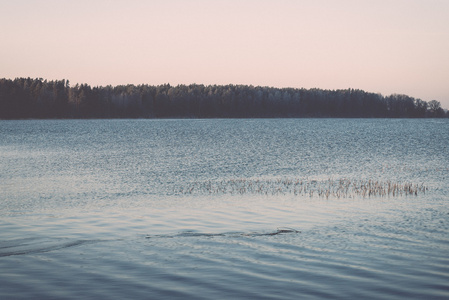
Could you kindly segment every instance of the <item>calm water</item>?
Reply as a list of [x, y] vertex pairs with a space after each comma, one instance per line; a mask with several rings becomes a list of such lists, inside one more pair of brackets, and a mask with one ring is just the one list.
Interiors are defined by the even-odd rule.
[[[449, 299], [449, 120], [386, 120], [284, 119], [280, 120], [94, 120], [0, 121], [0, 299], [7, 299], [177, 299], [249, 299], [345, 299], [349, 298], [378, 299]], [[388, 184], [403, 188], [394, 194], [360, 194], [360, 189], [374, 183], [386, 191]], [[405, 186], [415, 188], [412, 195], [403, 192]], [[339, 191], [343, 183], [349, 185], [345, 193]]]

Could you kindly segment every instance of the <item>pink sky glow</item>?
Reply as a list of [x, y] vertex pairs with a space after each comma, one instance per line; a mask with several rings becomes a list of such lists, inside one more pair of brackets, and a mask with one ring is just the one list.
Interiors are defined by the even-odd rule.
[[427, 101], [435, 99], [441, 102], [444, 108], [449, 108], [449, 1], [443, 0], [188, 0], [108, 0], [40, 0], [0, 0], [0, 78], [41, 77], [47, 79], [69, 79], [71, 83], [87, 83], [91, 85], [146, 84], [246, 84], [281, 87], [336, 89], [352, 88], [389, 95], [393, 93], [404, 94]]

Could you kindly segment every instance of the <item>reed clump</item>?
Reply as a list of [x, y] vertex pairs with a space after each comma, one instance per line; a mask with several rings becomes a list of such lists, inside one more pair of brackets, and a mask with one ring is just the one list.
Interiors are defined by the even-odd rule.
[[408, 182], [396, 182], [388, 180], [384, 181], [376, 180], [361, 180], [341, 179], [335, 180], [331, 178], [322, 181], [296, 178], [260, 179], [240, 179], [230, 179], [218, 181], [213, 181], [193, 182], [186, 186], [174, 189], [174, 193], [181, 195], [197, 194], [224, 195], [244, 195], [248, 194], [259, 195], [284, 195], [291, 194], [297, 196], [305, 196], [314, 197], [327, 198], [379, 197], [417, 196], [425, 193], [428, 189], [423, 183], [419, 184]]

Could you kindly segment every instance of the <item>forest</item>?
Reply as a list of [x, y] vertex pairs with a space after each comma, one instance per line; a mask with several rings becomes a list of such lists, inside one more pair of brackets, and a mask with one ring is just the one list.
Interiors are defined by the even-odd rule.
[[48, 81], [41, 78], [22, 78], [10, 79], [2, 78], [0, 82], [0, 119], [17, 119], [84, 118], [300, 118], [304, 117], [357, 118], [414, 118], [449, 117], [449, 112], [442, 109], [440, 102], [433, 100], [428, 102], [405, 95], [395, 94], [387, 96], [355, 89], [327, 90], [323, 89], [285, 88], [266, 87], [247, 85], [206, 85], [197, 84], [172, 86], [168, 84], [155, 86], [149, 85], [125, 85], [92, 87], [86, 84], [77, 84], [71, 87], [68, 80], [56, 80]]

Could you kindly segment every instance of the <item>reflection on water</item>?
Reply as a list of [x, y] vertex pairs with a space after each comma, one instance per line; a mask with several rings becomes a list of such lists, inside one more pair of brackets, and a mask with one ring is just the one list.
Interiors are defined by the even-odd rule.
[[385, 299], [421, 298], [445, 299], [449, 298], [449, 184], [449, 122], [445, 120], [300, 120], [88, 120], [0, 121], [0, 298], [24, 299], [132, 298], [137, 299], [181, 298], [336, 299], [358, 298]]

